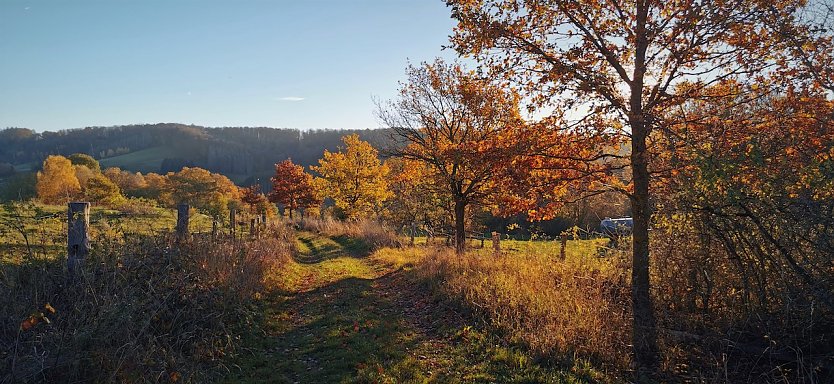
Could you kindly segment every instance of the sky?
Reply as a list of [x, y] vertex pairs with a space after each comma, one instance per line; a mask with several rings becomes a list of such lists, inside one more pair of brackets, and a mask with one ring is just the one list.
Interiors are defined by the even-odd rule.
[[394, 97], [408, 63], [418, 63], [440, 57], [453, 60], [455, 52], [441, 47], [447, 45], [454, 23], [443, 0], [184, 1], [180, 0], [154, 1], [29, 1], [1, 0], [0, 5], [0, 127], [24, 127], [39, 131], [128, 124], [169, 122], [213, 126], [263, 126], [307, 129], [374, 128], [381, 126], [374, 115], [374, 96], [384, 100]]

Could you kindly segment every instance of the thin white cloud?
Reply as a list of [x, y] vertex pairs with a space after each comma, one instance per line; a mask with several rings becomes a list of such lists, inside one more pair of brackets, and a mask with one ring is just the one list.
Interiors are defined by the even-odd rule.
[[305, 100], [305, 98], [303, 97], [291, 96], [287, 96], [289, 97], [282, 97], [278, 99], [281, 101], [285, 101], [296, 102]]

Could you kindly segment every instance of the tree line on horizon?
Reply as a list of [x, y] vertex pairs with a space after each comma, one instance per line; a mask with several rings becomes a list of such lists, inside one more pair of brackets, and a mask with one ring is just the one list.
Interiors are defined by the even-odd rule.
[[74, 153], [85, 153], [99, 160], [127, 154], [155, 147], [176, 147], [176, 151], [158, 160], [162, 163], [158, 169], [128, 169], [134, 171], [165, 173], [178, 170], [185, 166], [203, 168], [228, 175], [256, 176], [270, 173], [274, 163], [286, 158], [293, 158], [297, 163], [307, 166], [314, 164], [324, 149], [335, 150], [344, 134], [356, 133], [379, 148], [390, 146], [390, 136], [385, 129], [345, 130], [305, 130], [282, 128], [252, 127], [227, 127], [209, 128], [200, 126], [169, 123], [155, 124], [129, 125], [106, 127], [90, 127], [57, 131], [36, 132], [27, 128], [7, 128], [0, 130], [0, 177], [14, 174], [16, 166], [29, 163], [39, 164], [49, 155], [70, 155]]

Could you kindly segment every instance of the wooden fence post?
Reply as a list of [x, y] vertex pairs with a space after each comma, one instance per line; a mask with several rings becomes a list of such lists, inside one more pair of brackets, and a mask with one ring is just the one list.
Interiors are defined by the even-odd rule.
[[493, 249], [496, 254], [500, 253], [500, 233], [496, 232], [492, 232], [492, 235]]
[[217, 239], [218, 223], [216, 219], [213, 219], [212, 222], [212, 233], [211, 231], [212, 240], [216, 240]]
[[566, 234], [561, 234], [561, 240], [560, 258], [563, 262], [566, 258], [566, 248], [568, 237]]
[[88, 233], [89, 223], [89, 215], [90, 203], [86, 202], [69, 202], [68, 207], [67, 238], [68, 250], [68, 271], [72, 277], [78, 274], [89, 251], [90, 241]]
[[183, 240], [187, 238], [189, 233], [189, 213], [190, 205], [182, 203], [177, 206], [177, 216], [176, 231], [176, 235], [179, 240]]

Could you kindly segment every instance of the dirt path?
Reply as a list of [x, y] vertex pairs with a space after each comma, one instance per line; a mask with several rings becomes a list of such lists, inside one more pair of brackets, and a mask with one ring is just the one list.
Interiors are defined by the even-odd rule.
[[248, 336], [244, 341], [245, 349], [228, 378], [228, 382], [320, 383], [363, 382], [495, 382], [520, 381], [537, 382], [562, 380], [543, 380], [537, 367], [528, 367], [529, 360], [515, 350], [495, 347], [493, 341], [469, 328], [457, 312], [434, 301], [429, 293], [411, 278], [408, 271], [391, 268], [366, 257], [362, 245], [348, 239], [334, 239], [303, 233], [298, 236], [298, 253], [288, 288], [274, 292], [266, 301], [263, 318], [265, 334]]

